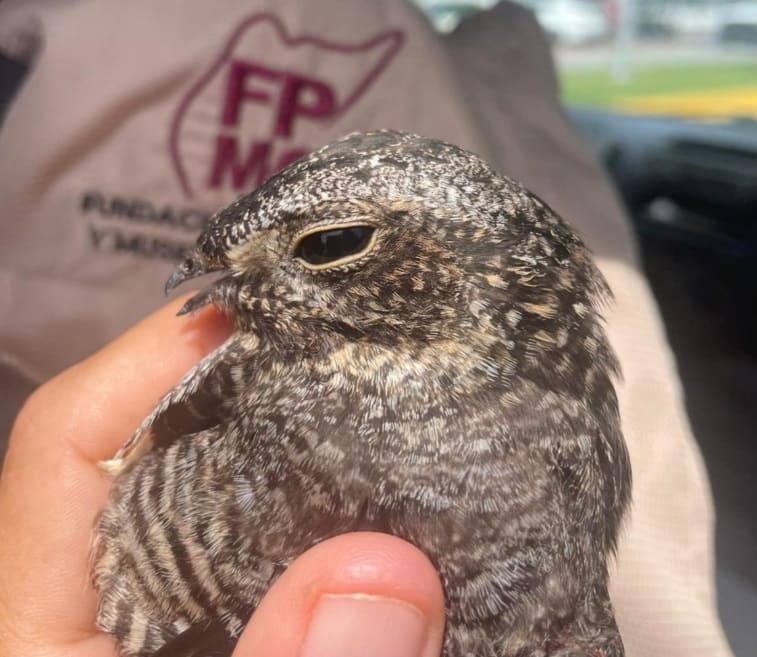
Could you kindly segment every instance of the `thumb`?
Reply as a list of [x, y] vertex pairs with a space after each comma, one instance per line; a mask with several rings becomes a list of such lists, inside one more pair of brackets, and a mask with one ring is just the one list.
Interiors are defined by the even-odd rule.
[[297, 559], [273, 586], [261, 603], [244, 631], [232, 657], [440, 657], [444, 624], [444, 601], [439, 577], [427, 557], [409, 543], [390, 535], [375, 533], [352, 533], [332, 538], [314, 547]]

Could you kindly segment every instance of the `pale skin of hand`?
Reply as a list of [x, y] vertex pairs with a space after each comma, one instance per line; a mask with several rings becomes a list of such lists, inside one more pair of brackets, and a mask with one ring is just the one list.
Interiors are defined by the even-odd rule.
[[[193, 365], [228, 336], [228, 322], [211, 307], [186, 318], [174, 316], [186, 299], [179, 299], [150, 316], [102, 350], [47, 382], [32, 395], [16, 419], [0, 481], [0, 656], [9, 657], [118, 657], [114, 641], [95, 628], [96, 596], [90, 583], [88, 558], [93, 525], [98, 512], [106, 502], [109, 482], [96, 463], [113, 455], [160, 398]], [[439, 657], [444, 621], [442, 589], [437, 575], [427, 558], [410, 544], [385, 534], [362, 533], [340, 536], [320, 544], [300, 557], [273, 586], [245, 629], [233, 657], [309, 657], [328, 652], [338, 657], [380, 654], [381, 645], [366, 651], [358, 644], [373, 631], [376, 635], [369, 643], [391, 642], [384, 647], [403, 657]], [[373, 622], [360, 629], [360, 618], [379, 618], [384, 611], [391, 632], [372, 630]], [[364, 608], [366, 600], [374, 603], [370, 614], [349, 611], [355, 601]], [[403, 608], [410, 609], [406, 643], [402, 644]], [[331, 645], [323, 645], [326, 634]]]

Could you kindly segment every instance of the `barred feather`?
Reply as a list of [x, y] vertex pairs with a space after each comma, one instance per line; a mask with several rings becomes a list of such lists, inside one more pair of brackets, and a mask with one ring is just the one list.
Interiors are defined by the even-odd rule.
[[[97, 524], [92, 576], [100, 598], [98, 625], [117, 638], [125, 657], [206, 657], [230, 654], [235, 638], [274, 580], [300, 553], [329, 536], [368, 527], [393, 533], [418, 545], [438, 567], [445, 587], [448, 619], [443, 657], [622, 656], [623, 650], [607, 592], [607, 565], [630, 494], [630, 473], [613, 384], [618, 365], [605, 335], [599, 309], [609, 291], [579, 238], [548, 206], [468, 152], [440, 142], [388, 131], [351, 136], [304, 158], [213, 217], [194, 250], [168, 281], [167, 288], [209, 271], [221, 276], [184, 309], [215, 302], [235, 319], [235, 332], [225, 345], [202, 361], [163, 400], [107, 468], [115, 474], [109, 502]], [[296, 247], [303, 236], [345, 225], [362, 227], [373, 236], [341, 262], [310, 267]]]

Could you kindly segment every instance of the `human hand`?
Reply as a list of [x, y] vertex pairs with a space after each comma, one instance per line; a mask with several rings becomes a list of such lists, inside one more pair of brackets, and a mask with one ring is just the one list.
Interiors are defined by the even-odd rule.
[[[90, 582], [88, 556], [94, 522], [107, 497], [108, 481], [96, 463], [113, 455], [160, 398], [197, 361], [225, 339], [230, 331], [224, 318], [211, 307], [188, 317], [174, 317], [184, 298], [160, 310], [96, 354], [47, 382], [31, 396], [16, 420], [0, 482], [0, 655], [7, 657], [117, 657], [115, 641], [95, 628], [96, 596]], [[406, 542], [385, 534], [359, 533], [340, 536], [317, 545], [295, 561], [270, 590], [240, 638], [233, 657], [439, 657], [443, 631], [443, 598], [438, 576], [425, 556]]]

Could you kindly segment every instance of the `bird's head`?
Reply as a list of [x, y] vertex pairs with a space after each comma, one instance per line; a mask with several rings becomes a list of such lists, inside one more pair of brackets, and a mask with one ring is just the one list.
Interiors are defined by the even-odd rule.
[[517, 343], [534, 353], [567, 343], [566, 331], [593, 319], [594, 301], [604, 287], [582, 243], [546, 205], [514, 182], [497, 174], [477, 156], [447, 144], [397, 132], [383, 131], [349, 136], [300, 160], [214, 216], [192, 250], [167, 282], [167, 290], [192, 277], [219, 271], [219, 279], [187, 302], [183, 313], [212, 302], [234, 315], [239, 330], [256, 330], [271, 339], [291, 340], [324, 332], [387, 344], [408, 340], [430, 343], [436, 340], [478, 341], [507, 359]]

